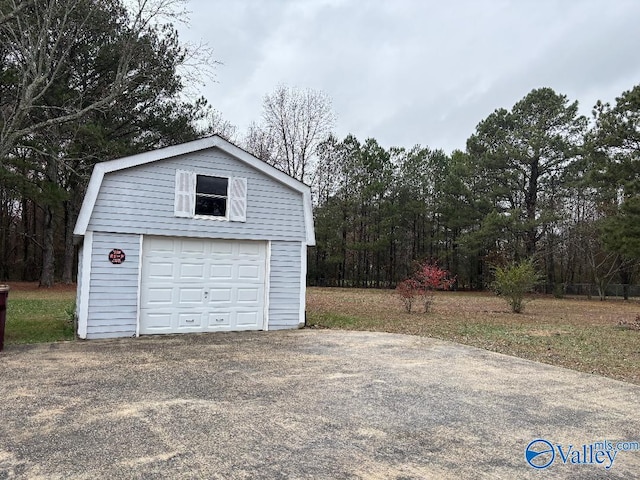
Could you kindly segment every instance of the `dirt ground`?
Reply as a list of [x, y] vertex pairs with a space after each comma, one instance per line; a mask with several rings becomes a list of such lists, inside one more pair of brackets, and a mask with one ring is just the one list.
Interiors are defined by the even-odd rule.
[[31, 298], [36, 299], [45, 299], [58, 298], [62, 297], [71, 299], [75, 297], [76, 289], [76, 284], [63, 284], [57, 283], [53, 286], [49, 288], [39, 288], [39, 287], [37, 282], [4, 282], [10, 286], [9, 297], [9, 301], [14, 298], [22, 298], [27, 299]]
[[55, 283], [52, 287], [48, 288], [40, 288], [38, 282], [3, 282], [11, 286], [11, 291], [16, 292], [34, 292], [32, 291], [46, 292], [50, 291], [55, 292], [75, 292], [77, 287], [75, 283], [73, 284], [69, 284]]

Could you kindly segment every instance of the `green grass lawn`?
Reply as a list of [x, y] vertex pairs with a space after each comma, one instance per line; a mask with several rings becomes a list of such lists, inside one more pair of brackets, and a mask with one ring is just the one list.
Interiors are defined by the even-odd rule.
[[75, 287], [58, 287], [47, 290], [38, 290], [31, 284], [10, 284], [12, 288], [9, 294], [7, 306], [4, 345], [46, 342], [74, 339], [74, 330], [72, 318], [72, 313], [75, 307]]

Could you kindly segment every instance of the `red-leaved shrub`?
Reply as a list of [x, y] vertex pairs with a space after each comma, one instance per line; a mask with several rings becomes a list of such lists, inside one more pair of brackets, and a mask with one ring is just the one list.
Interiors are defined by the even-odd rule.
[[400, 298], [407, 312], [411, 312], [411, 310], [416, 298], [420, 298], [423, 304], [425, 313], [429, 312], [433, 304], [435, 290], [449, 290], [455, 281], [455, 277], [451, 277], [449, 272], [440, 268], [437, 264], [425, 262], [418, 265], [418, 268], [412, 276], [397, 285], [396, 292]]

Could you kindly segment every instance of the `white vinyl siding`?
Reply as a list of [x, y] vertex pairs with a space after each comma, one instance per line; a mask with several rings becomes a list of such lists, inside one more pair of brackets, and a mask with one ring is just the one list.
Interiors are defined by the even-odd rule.
[[[138, 292], [139, 252], [139, 236], [132, 234], [122, 234], [94, 232], [93, 237], [93, 250], [91, 256], [91, 275], [88, 308], [87, 339], [135, 336], [136, 332]], [[126, 259], [122, 264], [112, 264], [108, 258], [109, 252], [115, 248], [125, 251]]]
[[[210, 238], [304, 241], [306, 237], [302, 194], [271, 178], [218, 149], [211, 149], [105, 174], [89, 223], [89, 229], [96, 231], [126, 231], [132, 233]], [[175, 217], [176, 170], [216, 176], [238, 177], [247, 181], [230, 186], [232, 214], [238, 221], [213, 222], [209, 219]], [[246, 205], [235, 204], [236, 190], [241, 190], [243, 186], [246, 190]]]
[[273, 241], [271, 245], [270, 290], [269, 297], [269, 330], [274, 330], [290, 328], [296, 328], [304, 319], [300, 318], [300, 308], [301, 294], [301, 242], [289, 242]]

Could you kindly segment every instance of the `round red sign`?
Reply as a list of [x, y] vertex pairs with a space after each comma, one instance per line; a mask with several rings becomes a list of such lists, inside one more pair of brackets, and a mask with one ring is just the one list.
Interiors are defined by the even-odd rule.
[[126, 257], [124, 252], [120, 249], [112, 249], [108, 256], [109, 260], [112, 264], [122, 264], [125, 260]]

